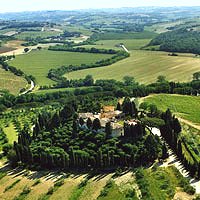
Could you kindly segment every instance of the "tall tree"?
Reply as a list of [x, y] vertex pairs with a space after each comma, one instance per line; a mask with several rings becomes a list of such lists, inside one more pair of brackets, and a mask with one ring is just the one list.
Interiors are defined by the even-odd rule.
[[91, 119], [92, 118], [88, 118], [86, 124], [87, 124], [87, 128], [90, 129], [92, 128], [93, 123]]
[[99, 119], [97, 117], [95, 120], [94, 118], [93, 125], [93, 129], [97, 131], [97, 130], [101, 129], [101, 123]]
[[111, 122], [107, 122], [105, 128], [106, 138], [110, 138], [110, 137], [112, 134], [112, 129]]

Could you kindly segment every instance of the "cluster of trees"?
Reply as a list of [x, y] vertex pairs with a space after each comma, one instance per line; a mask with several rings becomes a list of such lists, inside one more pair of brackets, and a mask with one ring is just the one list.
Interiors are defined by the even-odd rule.
[[48, 23], [44, 22], [29, 22], [31, 21], [27, 22], [19, 22], [13, 21], [15, 22], [10, 22], [6, 25], [8, 26], [3, 27], [3, 29], [12, 28], [26, 28], [31, 27], [29, 28], [38, 27], [43, 27], [48, 24], [50, 23], [46, 22]]
[[138, 110], [137, 109], [134, 101], [131, 101], [129, 97], [126, 97], [123, 102], [122, 106], [121, 107], [122, 107], [121, 109], [119, 103], [118, 102], [117, 108], [118, 110], [122, 110], [123, 112], [126, 116], [130, 116], [136, 118], [137, 118], [138, 112]]
[[111, 49], [99, 49], [92, 47], [92, 48], [76, 47], [76, 48], [68, 46], [69, 45], [54, 45], [56, 46], [51, 46], [47, 49], [54, 51], [62, 51], [77, 52], [91, 53], [106, 54], [116, 54], [120, 51], [118, 51]]
[[91, 28], [94, 28], [96, 31], [101, 29], [108, 31], [110, 30], [108, 29], [115, 29], [111, 31], [120, 32], [140, 32], [144, 31], [144, 24], [133, 23], [125, 22], [126, 21], [121, 22], [117, 21], [118, 22], [112, 22], [111, 24], [107, 24], [103, 22], [101, 23], [91, 23]]
[[135, 123], [137, 124], [131, 123], [129, 124], [127, 121], [124, 125], [124, 135], [125, 137], [129, 137], [133, 139], [134, 140], [144, 136], [145, 134], [145, 126], [143, 125], [138, 121], [138, 122]]
[[187, 142], [186, 142], [184, 137], [181, 137], [181, 134], [180, 134], [182, 130], [179, 120], [174, 116], [172, 114], [169, 109], [164, 113], [162, 113], [161, 118], [164, 120], [165, 124], [160, 127], [162, 137], [164, 138], [169, 145], [174, 151], [182, 162], [186, 169], [189, 170], [192, 176], [200, 177], [200, 163], [198, 158], [191, 152], [194, 150], [189, 147]]
[[60, 36], [67, 37], [80, 37], [81, 36], [81, 32], [73, 31], [75, 32], [64, 31], [64, 33]]
[[[79, 119], [76, 113], [78, 105], [70, 103], [65, 106], [64, 108], [53, 113], [44, 113], [39, 116], [34, 128], [33, 135], [29, 132], [31, 131], [25, 127], [19, 134], [18, 141], [14, 143], [14, 149], [10, 150], [8, 154], [8, 157], [13, 165], [18, 162], [22, 162], [31, 165], [38, 165], [44, 168], [85, 169], [100, 168], [111, 168], [146, 165], [153, 161], [159, 157], [162, 157], [162, 147], [163, 145], [158, 137], [147, 133], [142, 125], [139, 125], [131, 130], [132, 135], [127, 134], [118, 138], [112, 138], [109, 124], [106, 125], [105, 132], [101, 128], [100, 120], [96, 119], [92, 122], [87, 120], [88, 129], [82, 129], [80, 125], [83, 123], [83, 119]], [[78, 104], [80, 108], [83, 104]], [[141, 137], [136, 137], [139, 133]], [[142, 132], [139, 131], [141, 127]]]
[[160, 48], [158, 48], [162, 51], [178, 52], [189, 53], [200, 54], [200, 33], [196, 31], [192, 31], [185, 28], [181, 29], [180, 29], [164, 33], [163, 33], [159, 35], [150, 42], [148, 46], [160, 45]]

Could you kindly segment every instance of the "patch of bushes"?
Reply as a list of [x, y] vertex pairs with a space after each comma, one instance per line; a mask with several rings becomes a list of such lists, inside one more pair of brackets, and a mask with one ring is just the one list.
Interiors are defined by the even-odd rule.
[[0, 172], [0, 180], [7, 175], [6, 174], [5, 172]]
[[84, 190], [84, 189], [86, 186], [88, 182], [88, 179], [84, 179], [77, 187], [78, 188], [75, 188], [73, 192], [72, 193], [72, 194], [69, 199], [70, 200], [78, 200]]
[[41, 183], [41, 181], [42, 180], [39, 179], [35, 180], [35, 181], [32, 186], [34, 187], [35, 186]]
[[5, 188], [4, 192], [5, 192], [11, 189], [18, 183], [22, 180], [18, 179], [15, 181], [10, 185]]
[[[61, 179], [57, 181], [54, 183], [54, 186], [49, 188], [47, 193], [41, 196], [40, 196], [39, 200], [45, 200], [49, 199], [52, 194], [57, 191], [57, 189], [63, 185], [64, 183], [64, 179]], [[36, 185], [39, 184], [41, 181], [39, 180], [37, 180], [37, 183], [36, 182], [33, 184], [36, 184]]]
[[114, 183], [112, 180], [109, 180], [106, 184], [102, 191], [101, 192], [99, 196], [100, 197], [104, 196], [104, 197], [108, 195], [109, 189], [112, 188], [112, 187]]
[[29, 187], [25, 186], [23, 190], [19, 195], [19, 196], [14, 198], [14, 200], [24, 200], [26, 197], [31, 191], [31, 189]]

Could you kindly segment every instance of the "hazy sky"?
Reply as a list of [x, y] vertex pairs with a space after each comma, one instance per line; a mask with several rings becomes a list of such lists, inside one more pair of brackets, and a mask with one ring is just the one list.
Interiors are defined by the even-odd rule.
[[127, 7], [152, 6], [200, 6], [200, 0], [0, 0], [1, 5], [0, 8], [0, 12], [17, 11], [43, 10], [70, 10], [75, 9], [96, 8], [106, 8]]

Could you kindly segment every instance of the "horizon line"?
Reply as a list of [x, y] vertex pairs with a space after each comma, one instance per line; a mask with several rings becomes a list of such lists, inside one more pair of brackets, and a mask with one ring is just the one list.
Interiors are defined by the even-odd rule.
[[78, 11], [97, 10], [107, 10], [111, 9], [115, 10], [120, 9], [130, 9], [147, 8], [189, 8], [200, 7], [200, 5], [195, 5], [193, 6], [144, 6], [122, 7], [116, 7], [100, 8], [90, 8], [74, 9], [50, 9], [32, 10], [16, 11], [5, 11], [1, 12], [0, 10], [0, 14], [18, 13], [31, 12], [43, 12], [48, 11], [46, 12], [62, 11], [66, 11], [70, 12], [75, 11], [77, 12]]

